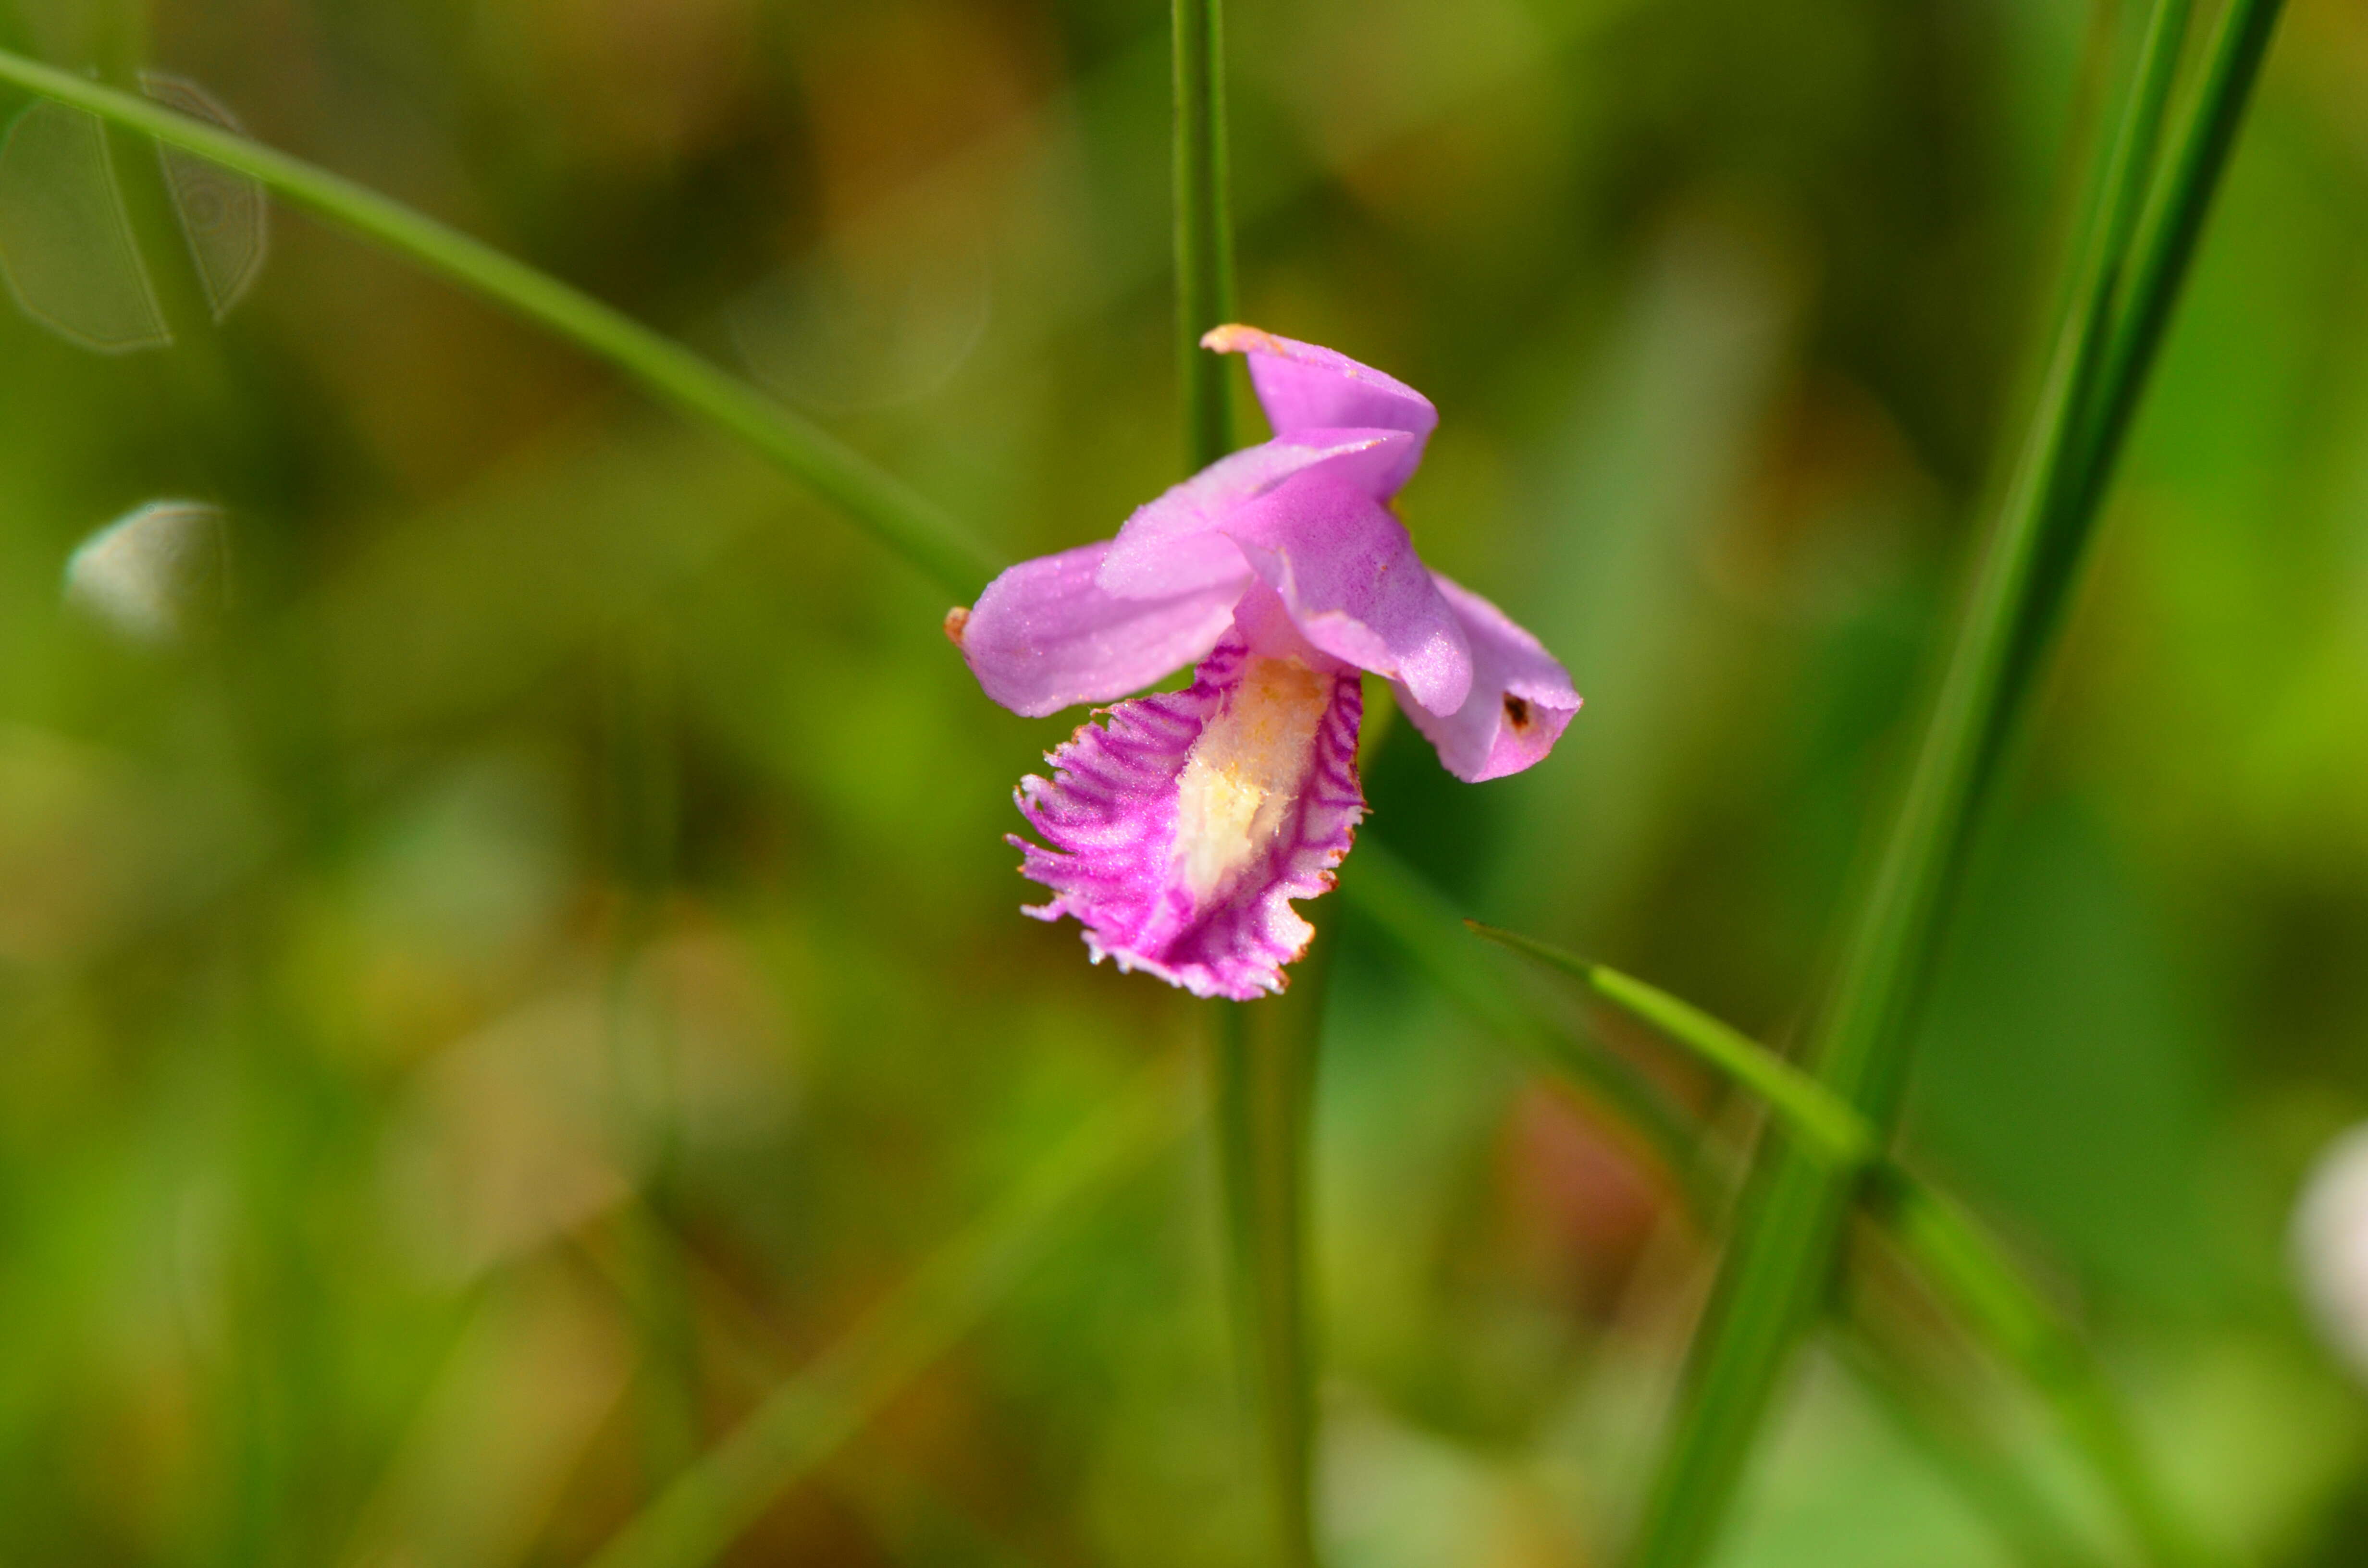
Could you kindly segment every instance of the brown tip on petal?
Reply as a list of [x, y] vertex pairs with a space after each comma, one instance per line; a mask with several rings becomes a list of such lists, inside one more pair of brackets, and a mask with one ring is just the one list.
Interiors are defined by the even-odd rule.
[[959, 649], [962, 647], [964, 631], [972, 612], [967, 607], [956, 606], [947, 611], [942, 623], [944, 631], [949, 640]]
[[1526, 700], [1508, 692], [1504, 697], [1503, 706], [1506, 718], [1516, 732], [1525, 731], [1532, 722], [1531, 710]]
[[1221, 353], [1280, 352], [1280, 345], [1272, 335], [1261, 329], [1240, 324], [1228, 324], [1212, 329], [1200, 340], [1202, 347]]

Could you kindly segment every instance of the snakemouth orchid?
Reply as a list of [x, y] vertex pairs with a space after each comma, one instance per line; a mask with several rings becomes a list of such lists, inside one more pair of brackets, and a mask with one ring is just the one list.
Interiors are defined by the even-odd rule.
[[1047, 756], [1053, 777], [1025, 777], [1016, 802], [1044, 845], [1013, 835], [1025, 875], [1053, 891], [1051, 901], [1025, 912], [1048, 921], [1076, 915], [1091, 953], [1203, 995], [1246, 1000], [1280, 990], [1314, 932], [1291, 903], [1328, 891], [1366, 809], [1355, 766], [1363, 672], [1382, 676], [1452, 774], [1473, 783], [1517, 772], [1546, 756], [1581, 704], [1565, 668], [1490, 602], [1426, 567], [1389, 502], [1417, 470], [1438, 413], [1421, 393], [1339, 353], [1237, 324], [1205, 335], [1204, 348], [1244, 355], [1274, 437], [1223, 459], [1136, 511], [1113, 539], [1026, 562], [1001, 574], [971, 608], [950, 611], [946, 629], [989, 698], [1025, 716], [1112, 701], [1194, 665], [1188, 688], [1118, 701]]

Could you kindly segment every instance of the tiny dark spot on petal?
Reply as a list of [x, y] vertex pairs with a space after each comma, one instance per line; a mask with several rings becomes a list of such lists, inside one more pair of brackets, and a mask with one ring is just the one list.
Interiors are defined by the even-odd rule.
[[1504, 697], [1503, 707], [1507, 720], [1516, 731], [1525, 730], [1531, 722], [1531, 710], [1527, 701], [1508, 692]]

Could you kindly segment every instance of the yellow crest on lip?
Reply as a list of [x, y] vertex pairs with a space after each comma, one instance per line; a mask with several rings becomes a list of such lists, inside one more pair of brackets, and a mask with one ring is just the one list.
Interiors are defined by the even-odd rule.
[[1327, 710], [1332, 682], [1295, 658], [1253, 658], [1224, 710], [1211, 719], [1195, 743], [1179, 778], [1174, 852], [1195, 907], [1204, 907], [1222, 894], [1286, 829], [1314, 765], [1316, 733]]

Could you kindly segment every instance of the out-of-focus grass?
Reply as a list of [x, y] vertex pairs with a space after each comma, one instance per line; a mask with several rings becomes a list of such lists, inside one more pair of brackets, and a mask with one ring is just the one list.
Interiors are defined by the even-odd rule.
[[[604, 1270], [646, 1165], [611, 1039], [619, 888], [604, 729], [624, 637], [663, 660], [681, 838], [625, 996], [678, 1058], [674, 1215], [689, 1258], [702, 1437], [728, 1432], [758, 1392], [730, 1362], [753, 1331], [785, 1369], [827, 1343], [1192, 1020], [1181, 1000], [1017, 915], [1008, 790], [1064, 731], [987, 705], [934, 630], [943, 605], [771, 472], [402, 265], [285, 214], [265, 275], [222, 326], [187, 321], [172, 354], [103, 358], [0, 315], [0, 1555], [70, 1562], [580, 1561], [646, 1501], [635, 1322]], [[1552, 762], [1522, 778], [1467, 790], [1400, 725], [1371, 770], [1375, 834], [1487, 916], [1604, 956], [1778, 1041], [1804, 1000], [1958, 554], [2040, 259], [2082, 18], [2070, 9], [1680, 0], [1303, 1], [1233, 17], [1243, 316], [1379, 363], [1433, 395], [1446, 420], [1405, 512], [1430, 559], [1507, 605], [1566, 657], [1589, 704]], [[1913, 1144], [2078, 1290], [2159, 1454], [2214, 1531], [2274, 1562], [2347, 1562], [2361, 1551], [2363, 1413], [2289, 1306], [2281, 1246], [2291, 1186], [2323, 1138], [2368, 1109], [2368, 517], [2367, 31], [2335, 0], [2298, 0], [2136, 443], [2034, 757], [1930, 1017]], [[204, 85], [267, 140], [396, 193], [726, 357], [1017, 555], [1098, 538], [1173, 476], [1163, 7], [1134, 4], [157, 5], [144, 58]], [[1318, 1128], [1329, 1538], [1339, 1563], [1583, 1557], [1615, 1538], [1702, 1259], [1623, 1142], [1520, 1074], [1351, 918], [1336, 969]], [[1250, 1562], [1207, 1170], [1178, 1161], [1080, 1224], [980, 1330], [758, 1524], [745, 1551], [803, 1562]], [[1731, 1555], [1740, 1564], [1999, 1562], [1947, 1483], [1841, 1381], [1815, 1376], [1790, 1412]], [[229, 605], [177, 649], [131, 647], [61, 602], [66, 556], [106, 520], [164, 495], [215, 501], [229, 518]], [[0, 36], [71, 69], [112, 62], [102, 7], [0, 0]], [[2045, 1436], [2001, 1399], [2042, 1485], [2066, 1481]]]

